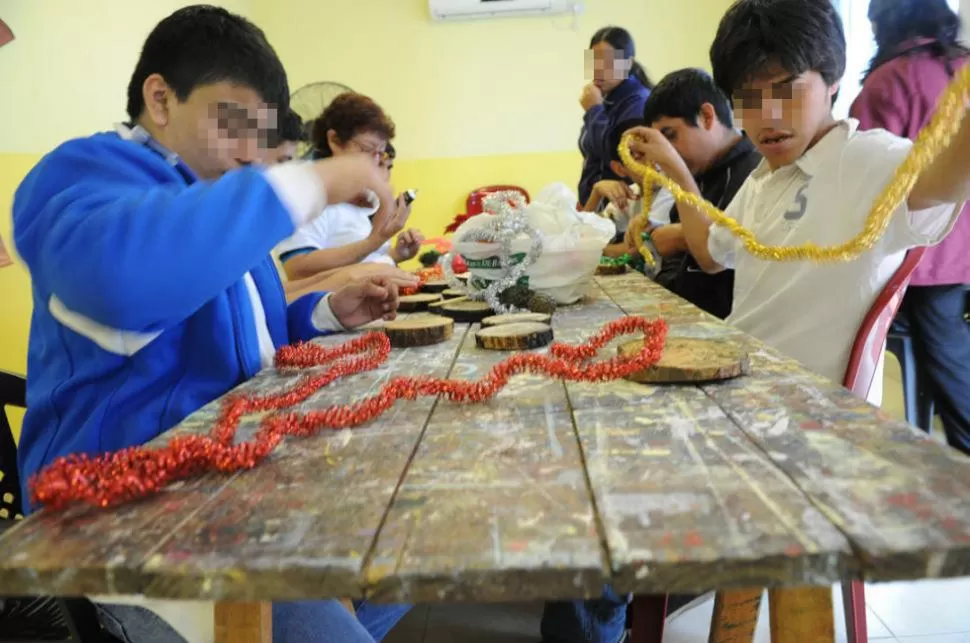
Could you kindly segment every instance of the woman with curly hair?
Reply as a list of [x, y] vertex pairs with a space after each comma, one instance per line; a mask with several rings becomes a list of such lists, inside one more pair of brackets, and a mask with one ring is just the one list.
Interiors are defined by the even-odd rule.
[[[380, 205], [367, 196], [355, 203], [330, 205], [322, 214], [277, 247], [276, 253], [289, 279], [294, 280], [316, 276], [357, 264], [378, 264], [375, 269], [392, 267], [415, 256], [423, 239], [418, 231], [409, 229], [399, 235], [396, 244], [392, 247], [390, 239], [402, 231], [410, 214], [410, 208], [403, 196], [398, 198], [395, 208], [388, 209], [386, 216], [376, 215]], [[347, 92], [337, 97], [313, 123], [311, 137], [314, 158], [336, 157], [353, 154], [371, 155], [376, 165], [386, 168], [389, 160], [388, 147], [395, 134], [395, 125], [378, 104], [368, 97], [354, 92]]]

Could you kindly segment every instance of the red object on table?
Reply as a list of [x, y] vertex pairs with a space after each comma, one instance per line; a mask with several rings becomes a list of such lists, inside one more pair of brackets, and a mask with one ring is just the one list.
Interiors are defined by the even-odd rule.
[[[596, 335], [580, 345], [552, 344], [548, 354], [518, 353], [495, 365], [483, 378], [473, 381], [422, 376], [401, 376], [393, 378], [375, 395], [344, 405], [304, 411], [295, 408], [325, 386], [345, 376], [372, 370], [385, 363], [391, 351], [390, 342], [386, 334], [374, 331], [332, 348], [309, 343], [281, 347], [276, 356], [277, 369], [310, 369], [288, 389], [264, 395], [233, 393], [223, 397], [218, 417], [209, 435], [178, 435], [162, 448], [139, 446], [97, 456], [75, 455], [59, 458], [29, 480], [32, 503], [56, 510], [78, 502], [102, 508], [154, 494], [173, 482], [211, 471], [226, 473], [253, 468], [266, 458], [286, 436], [308, 437], [326, 430], [348, 429], [369, 422], [390, 408], [396, 400], [438, 396], [460, 404], [481, 403], [494, 397], [514, 375], [522, 373], [541, 374], [564, 381], [604, 382], [620, 379], [660, 361], [668, 329], [665, 320], [628, 316], [607, 323]], [[643, 334], [643, 349], [634, 356], [594, 360], [600, 350], [620, 335]], [[237, 429], [244, 415], [268, 412], [252, 440], [236, 443]]]
[[492, 185], [478, 188], [470, 192], [466, 200], [466, 212], [462, 214], [457, 215], [453, 222], [445, 228], [445, 233], [452, 233], [456, 231], [459, 226], [469, 218], [484, 212], [484, 201], [487, 196], [496, 192], [511, 191], [518, 192], [523, 195], [526, 203], [530, 203], [530, 197], [528, 191], [521, 187], [512, 185]]

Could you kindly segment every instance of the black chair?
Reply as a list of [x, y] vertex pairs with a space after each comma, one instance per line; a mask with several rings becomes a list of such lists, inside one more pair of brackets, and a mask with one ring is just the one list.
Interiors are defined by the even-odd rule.
[[[0, 597], [0, 643], [36, 643], [52, 641], [74, 641], [80, 643], [110, 643], [118, 640], [100, 627], [94, 605], [84, 598], [27, 597]], [[22, 518], [22, 503], [20, 499], [20, 483], [16, 460], [16, 446], [6, 413], [6, 406], [26, 408], [26, 383], [24, 378], [0, 370], [0, 535]]]

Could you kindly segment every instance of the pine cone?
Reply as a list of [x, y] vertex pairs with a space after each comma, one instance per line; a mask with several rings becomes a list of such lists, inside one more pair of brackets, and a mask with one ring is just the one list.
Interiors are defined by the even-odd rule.
[[504, 290], [499, 296], [499, 300], [502, 304], [519, 308], [528, 308], [528, 302], [530, 298], [534, 293], [523, 285], [515, 285]]
[[540, 313], [552, 315], [556, 312], [557, 304], [553, 298], [546, 294], [533, 292], [524, 307], [534, 313]]
[[430, 250], [420, 255], [419, 260], [422, 265], [427, 268], [432, 267], [436, 265], [442, 254], [435, 250]]

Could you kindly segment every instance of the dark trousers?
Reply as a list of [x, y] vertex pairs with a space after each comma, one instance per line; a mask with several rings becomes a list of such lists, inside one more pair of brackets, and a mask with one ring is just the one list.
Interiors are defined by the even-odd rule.
[[965, 319], [968, 291], [965, 285], [945, 286], [912, 286], [907, 290], [899, 315], [902, 321], [908, 324], [913, 340], [917, 366], [921, 368], [946, 432], [948, 444], [970, 456], [970, 326]]

